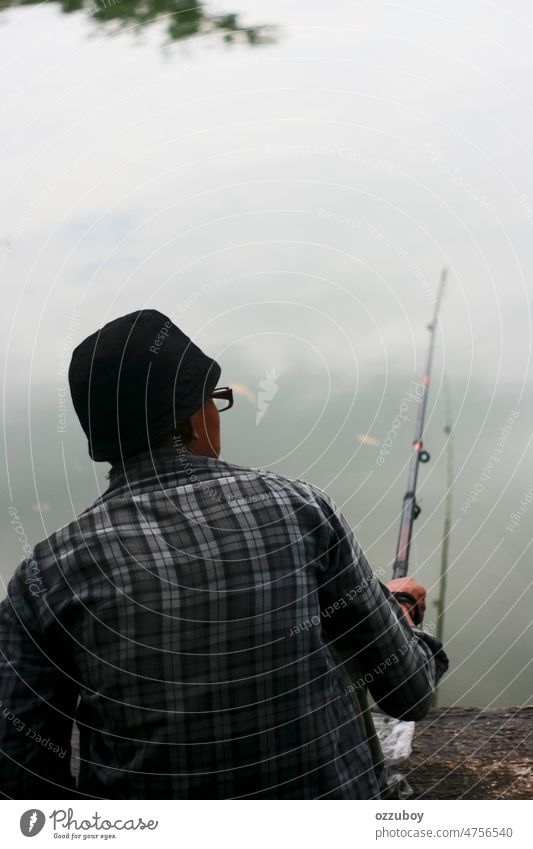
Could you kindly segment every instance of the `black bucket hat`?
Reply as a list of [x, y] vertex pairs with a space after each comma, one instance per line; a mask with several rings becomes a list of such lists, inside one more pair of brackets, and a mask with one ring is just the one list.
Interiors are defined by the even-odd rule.
[[87, 338], [74, 349], [69, 370], [69, 383], [74, 408], [88, 439], [89, 454], [96, 461], [116, 462], [146, 450], [178, 421], [186, 419], [202, 407], [218, 383], [221, 371], [219, 364], [206, 355], [166, 316], [155, 310], [139, 310], [110, 322]]

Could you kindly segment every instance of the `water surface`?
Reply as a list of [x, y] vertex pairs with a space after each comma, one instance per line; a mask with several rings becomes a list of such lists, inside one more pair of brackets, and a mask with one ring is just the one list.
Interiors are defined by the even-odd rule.
[[[305, 478], [325, 488], [344, 509], [373, 566], [389, 569], [394, 553], [416, 404], [408, 394], [422, 373], [427, 333], [441, 267], [450, 268], [438, 339], [426, 437], [433, 460], [420, 473], [422, 516], [417, 520], [412, 569], [436, 599], [446, 487], [445, 378], [452, 394], [455, 473], [446, 637], [452, 668], [441, 688], [441, 703], [471, 705], [523, 704], [531, 700], [531, 567], [532, 479], [530, 364], [533, 201], [530, 42], [533, 13], [522, 4], [438, 3], [300, 2], [189, 4], [190, 17], [169, 15], [164, 2], [143, 22], [148, 5], [2, 4], [0, 36], [2, 62], [0, 252], [3, 297], [5, 467], [2, 578], [7, 581], [23, 554], [7, 509], [14, 506], [33, 543], [69, 521], [105, 488], [106, 466], [93, 466], [65, 391], [65, 371], [72, 346], [109, 319], [143, 306], [163, 310], [223, 365], [223, 382], [241, 386], [236, 407], [223, 418], [223, 458]], [[258, 425], [256, 399], [265, 379], [277, 390]], [[403, 402], [411, 421], [392, 427]], [[377, 459], [392, 429], [390, 452]]]

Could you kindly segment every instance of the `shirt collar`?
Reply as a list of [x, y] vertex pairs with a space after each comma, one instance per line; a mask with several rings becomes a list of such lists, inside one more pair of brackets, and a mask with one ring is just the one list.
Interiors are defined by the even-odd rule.
[[143, 452], [113, 464], [108, 472], [109, 490], [126, 484], [130, 485], [137, 481], [148, 478], [155, 478], [162, 472], [174, 470], [178, 472], [184, 469], [185, 465], [193, 465], [207, 459], [196, 456], [182, 444], [177, 447], [170, 446], [166, 447], [161, 447]]

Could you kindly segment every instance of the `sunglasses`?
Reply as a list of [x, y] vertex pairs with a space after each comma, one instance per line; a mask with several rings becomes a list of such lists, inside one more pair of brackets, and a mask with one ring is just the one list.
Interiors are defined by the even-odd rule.
[[215, 389], [211, 396], [219, 412], [222, 412], [231, 408], [234, 404], [233, 389], [230, 387], [221, 387]]

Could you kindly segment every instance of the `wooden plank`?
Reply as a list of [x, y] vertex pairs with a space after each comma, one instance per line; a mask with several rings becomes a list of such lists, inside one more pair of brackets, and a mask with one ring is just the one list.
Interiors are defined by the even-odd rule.
[[520, 708], [516, 707], [487, 710], [476, 708], [445, 708], [432, 710], [424, 721], [417, 722], [412, 755], [402, 770], [414, 791], [413, 799], [533, 799], [533, 706]]

